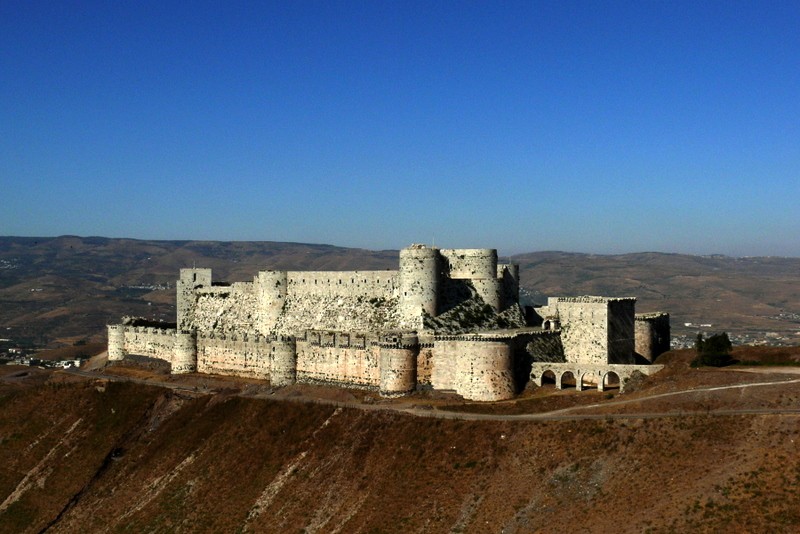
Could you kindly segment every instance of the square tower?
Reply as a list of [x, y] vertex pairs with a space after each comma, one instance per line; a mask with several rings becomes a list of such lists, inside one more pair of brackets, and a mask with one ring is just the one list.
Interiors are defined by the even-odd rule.
[[614, 298], [587, 296], [580, 297], [557, 297], [548, 299], [547, 312], [558, 319], [560, 324], [562, 341], [566, 361], [571, 363], [594, 364], [634, 364], [634, 332], [635, 298]]

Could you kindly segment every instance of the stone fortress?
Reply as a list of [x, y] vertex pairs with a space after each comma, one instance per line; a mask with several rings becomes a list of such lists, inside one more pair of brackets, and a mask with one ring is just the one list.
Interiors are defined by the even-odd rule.
[[400, 251], [398, 271], [261, 271], [250, 282], [214, 283], [210, 269], [181, 269], [177, 289], [177, 323], [169, 325], [128, 318], [122, 324], [108, 325], [108, 360], [121, 360], [130, 354], [162, 359], [171, 363], [171, 373], [196, 372], [265, 379], [277, 387], [298, 383], [319, 384], [376, 390], [383, 396], [401, 396], [418, 389], [450, 390], [470, 400], [493, 401], [513, 398], [531, 382], [539, 386], [548, 378], [559, 388], [571, 382], [579, 390], [591, 387], [602, 390], [614, 382], [623, 390], [625, 381], [635, 373], [651, 374], [662, 367], [650, 364], [656, 356], [670, 348], [669, 314], [635, 314], [635, 298], [579, 297], [550, 297], [546, 306], [522, 308], [519, 303], [519, 266], [499, 263], [495, 249], [441, 249], [414, 244]]

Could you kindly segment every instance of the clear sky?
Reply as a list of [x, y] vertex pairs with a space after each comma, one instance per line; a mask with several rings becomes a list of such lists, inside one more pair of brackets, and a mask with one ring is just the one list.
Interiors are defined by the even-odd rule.
[[164, 239], [262, 240], [311, 242], [380, 249], [424, 242], [446, 247], [496, 247], [503, 254], [540, 250], [610, 253], [645, 251], [800, 256], [800, 1], [681, 1], [417, 2], [233, 2], [1, 0], [0, 19], [0, 234], [47, 236], [67, 234]]

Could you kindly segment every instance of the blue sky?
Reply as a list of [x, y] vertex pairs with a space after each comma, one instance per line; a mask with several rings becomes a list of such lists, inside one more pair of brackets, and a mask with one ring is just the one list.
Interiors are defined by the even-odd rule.
[[496, 247], [504, 254], [540, 250], [610, 253], [644, 251], [800, 256], [800, 2], [389, 2], [64, 2], [3, 0], [0, 11], [0, 234], [45, 236], [67, 234], [164, 239], [262, 240], [311, 242], [380, 249], [422, 242], [448, 247]]

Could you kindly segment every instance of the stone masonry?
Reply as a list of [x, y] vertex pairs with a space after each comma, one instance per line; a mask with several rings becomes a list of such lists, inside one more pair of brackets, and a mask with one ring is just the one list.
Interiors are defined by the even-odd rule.
[[[669, 315], [661, 314], [634, 315], [635, 298], [581, 297], [551, 297], [547, 305], [526, 316], [519, 306], [519, 266], [498, 264], [497, 253], [494, 249], [443, 249], [414, 245], [400, 251], [399, 271], [261, 271], [251, 281], [224, 285], [213, 282], [211, 269], [182, 269], [177, 285], [177, 325], [143, 326], [135, 322], [108, 326], [110, 360], [119, 360], [131, 353], [170, 361], [173, 373], [200, 372], [271, 380], [272, 386], [286, 386], [297, 382], [335, 385], [375, 390], [388, 397], [426, 388], [453, 391], [468, 399], [490, 401], [512, 398], [531, 382], [541, 386], [542, 365], [590, 368], [585, 381], [601, 388], [609, 375], [623, 382], [635, 363], [649, 363], [669, 346]], [[636, 370], [649, 373], [660, 366], [638, 366]]]

